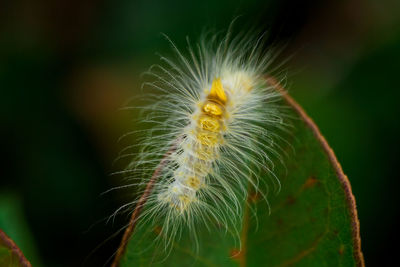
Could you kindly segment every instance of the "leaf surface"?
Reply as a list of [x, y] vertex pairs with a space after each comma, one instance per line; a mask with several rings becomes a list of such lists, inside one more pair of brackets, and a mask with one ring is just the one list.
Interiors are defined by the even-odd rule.
[[15, 241], [11, 240], [0, 228], [0, 266], [9, 267], [31, 267], [31, 266], [30, 262], [26, 259], [21, 251], [14, 242]]
[[[268, 266], [364, 266], [359, 235], [359, 226], [355, 204], [350, 184], [334, 154], [317, 127], [298, 104], [288, 94], [282, 94], [290, 108], [293, 127], [292, 133], [287, 140], [290, 144], [283, 148], [290, 154], [284, 161], [284, 167], [277, 165], [275, 172], [282, 185], [281, 191], [276, 195], [270, 194], [269, 198], [271, 209], [270, 213], [267, 204], [256, 195], [250, 194], [241, 223], [241, 247], [230, 235], [216, 229], [202, 231], [199, 253], [192, 253], [192, 241], [184, 231], [180, 240], [175, 243], [169, 256], [162, 261], [154, 259], [153, 255], [159, 252], [151, 246], [152, 238], [143, 240], [144, 236], [140, 230], [134, 231], [126, 246], [123, 241], [112, 266]], [[279, 90], [285, 91], [272, 77], [266, 79]], [[252, 216], [251, 209], [256, 211], [256, 216]], [[154, 239], [158, 233], [154, 230]]]

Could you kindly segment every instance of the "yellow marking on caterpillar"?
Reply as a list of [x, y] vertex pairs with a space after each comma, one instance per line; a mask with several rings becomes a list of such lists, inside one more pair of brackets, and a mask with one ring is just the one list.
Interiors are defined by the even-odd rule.
[[197, 125], [198, 125], [196, 137], [197, 137], [198, 145], [194, 150], [200, 160], [208, 160], [213, 158], [217, 155], [214, 149], [221, 141], [221, 137], [220, 132], [224, 126], [221, 120], [224, 113], [224, 106], [227, 102], [227, 98], [220, 77], [213, 80], [210, 92], [207, 97], [207, 100], [201, 105], [203, 114], [198, 117]]
[[199, 122], [200, 128], [203, 128], [201, 129], [209, 131], [214, 132], [218, 132], [220, 129], [220, 124], [218, 120], [210, 116], [204, 115], [200, 117]]
[[211, 116], [221, 116], [223, 112], [222, 108], [216, 103], [209, 101], [207, 101], [203, 106], [202, 111], [203, 109], [203, 112]]
[[197, 137], [200, 143], [206, 146], [215, 146], [217, 143], [218, 145], [218, 137], [215, 133], [203, 131], [200, 131], [197, 135]]
[[184, 204], [183, 205], [184, 207], [188, 205], [191, 201], [191, 199], [186, 195], [180, 195], [179, 198], [180, 202]]
[[200, 178], [198, 178], [194, 176], [190, 176], [190, 178], [189, 176], [186, 182], [186, 185], [195, 190], [198, 190], [200, 187], [201, 183], [199, 179]]

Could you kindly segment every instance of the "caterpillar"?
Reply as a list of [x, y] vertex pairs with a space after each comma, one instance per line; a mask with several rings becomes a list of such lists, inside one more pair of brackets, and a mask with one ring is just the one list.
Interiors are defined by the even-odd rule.
[[[266, 73], [272, 73], [271, 65], [276, 55], [273, 51], [265, 52], [263, 48], [263, 37], [255, 38], [248, 34], [239, 34], [233, 39], [229, 30], [225, 37], [211, 34], [203, 36], [194, 49], [188, 40], [187, 56], [182, 52], [168, 39], [176, 55], [176, 61], [161, 56], [162, 64], [152, 66], [147, 74], [153, 77], [153, 81], [144, 83], [152, 93], [147, 94], [150, 98], [150, 104], [142, 108], [143, 113], [139, 119], [148, 126], [142, 132], [144, 136], [139, 145], [140, 149], [127, 171], [131, 174], [132, 185], [147, 190], [146, 184], [152, 183], [151, 190], [146, 197], [146, 202], [138, 218], [142, 226], [151, 229], [158, 227], [161, 233], [158, 237], [166, 248], [170, 248], [171, 243], [181, 236], [183, 229], [191, 234], [197, 246], [199, 238], [196, 231], [203, 226], [211, 230], [210, 225], [217, 225], [230, 232], [238, 235], [237, 222], [241, 220], [244, 203], [251, 189], [267, 200], [268, 185], [266, 179], [260, 179], [266, 172], [280, 188], [279, 178], [274, 175], [274, 162], [282, 157], [275, 140], [280, 139], [279, 131], [287, 129], [284, 108], [281, 103], [281, 93], [270, 86], [265, 79]], [[130, 205], [136, 204], [139, 200], [135, 200]]]

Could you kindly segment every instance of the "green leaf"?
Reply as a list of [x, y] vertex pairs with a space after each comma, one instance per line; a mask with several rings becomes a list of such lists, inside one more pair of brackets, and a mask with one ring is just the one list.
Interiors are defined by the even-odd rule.
[[[270, 214], [267, 204], [256, 195], [250, 194], [242, 220], [241, 231], [241, 251], [238, 243], [229, 234], [219, 233], [217, 229], [200, 233], [202, 240], [198, 254], [191, 252], [191, 239], [184, 233], [179, 241], [174, 242], [170, 255], [162, 261], [154, 260], [155, 248], [150, 246], [152, 240], [141, 240], [144, 235], [140, 230], [134, 231], [125, 248], [125, 240], [122, 241], [113, 266], [269, 266], [364, 266], [360, 243], [358, 219], [350, 184], [334, 154], [314, 123], [290, 96], [283, 95], [290, 108], [290, 115], [294, 117], [292, 134], [288, 141], [294, 149], [285, 160], [285, 167], [277, 168], [275, 171], [281, 182], [282, 188], [278, 195], [269, 194], [271, 210]], [[267, 80], [279, 90], [284, 91], [271, 77]], [[249, 206], [256, 210], [257, 216], [252, 216]], [[292, 148], [288, 145], [284, 148], [288, 151]], [[128, 241], [130, 232], [124, 235]], [[132, 224], [127, 231], [132, 231]], [[154, 230], [154, 238], [158, 234]]]
[[24, 214], [21, 196], [18, 194], [10, 192], [0, 191], [0, 229], [6, 233], [18, 246], [24, 253], [24, 254], [34, 266], [42, 266], [33, 237], [26, 219]]
[[13, 241], [1, 230], [0, 231], [0, 266], [9, 267], [30, 267], [31, 265], [27, 259], [26, 259], [21, 251]]

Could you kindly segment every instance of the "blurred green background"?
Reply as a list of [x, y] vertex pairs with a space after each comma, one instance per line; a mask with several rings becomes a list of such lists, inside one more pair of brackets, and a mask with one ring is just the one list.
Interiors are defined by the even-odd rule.
[[113, 1], [42, 0], [34, 1], [0, 1], [0, 86], [1, 90], [0, 119], [1, 174], [0, 191], [0, 226], [21, 248], [35, 266], [102, 266], [112, 255], [121, 239], [119, 234], [96, 249], [98, 245], [111, 236], [129, 219], [125, 216], [118, 216], [114, 222], [103, 221], [118, 207], [130, 199], [130, 192], [122, 191], [101, 195], [106, 190], [122, 184], [123, 177], [109, 174], [124, 168], [126, 160], [114, 161], [123, 148], [135, 142], [134, 136], [118, 140], [120, 136], [135, 129], [133, 113], [119, 110], [130, 99], [140, 95], [141, 75], [152, 64], [159, 62], [157, 52], [167, 55], [172, 55], [168, 42], [159, 33], [165, 33], [184, 50], [186, 34], [194, 41], [205, 27], [225, 30], [233, 19], [241, 14], [235, 30], [245, 30], [253, 26], [269, 32], [269, 43], [285, 46], [281, 58], [290, 58], [283, 68], [288, 74], [288, 89], [316, 122], [334, 150], [351, 182], [357, 202], [361, 228], [362, 246], [367, 266], [384, 266], [395, 260], [397, 251], [394, 245], [394, 233], [397, 226], [398, 200], [399, 124], [398, 116], [400, 56], [400, 2], [367, 0], [295, 1], [284, 0], [210, 1], [117, 0]]

